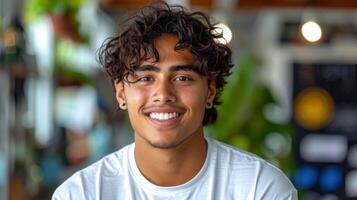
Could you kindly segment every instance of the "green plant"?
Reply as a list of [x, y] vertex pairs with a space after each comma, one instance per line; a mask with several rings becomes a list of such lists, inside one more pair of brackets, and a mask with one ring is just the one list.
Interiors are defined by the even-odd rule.
[[4, 30], [3, 29], [4, 24], [3, 19], [4, 18], [0, 17], [0, 31]]
[[78, 11], [80, 7], [87, 0], [27, 0], [25, 3], [25, 18], [27, 21], [31, 21], [41, 16], [46, 14], [59, 15], [69, 14], [72, 15]]
[[[213, 137], [224, 142], [256, 154], [276, 164], [286, 172], [291, 172], [294, 167], [291, 151], [292, 126], [289, 122], [281, 123], [274, 122], [268, 119], [265, 112], [267, 106], [278, 104], [270, 90], [257, 79], [258, 69], [258, 61], [253, 57], [249, 57], [242, 58], [238, 69], [232, 75], [221, 96], [222, 103], [218, 108], [219, 117], [216, 123], [207, 128]], [[280, 142], [274, 139], [282, 139], [286, 146], [281, 146], [280, 150], [270, 149], [269, 142]]]

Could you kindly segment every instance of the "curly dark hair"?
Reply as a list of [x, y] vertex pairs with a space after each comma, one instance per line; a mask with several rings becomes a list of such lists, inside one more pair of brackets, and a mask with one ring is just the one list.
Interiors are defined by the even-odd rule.
[[[181, 6], [176, 5], [172, 6], [164, 2], [157, 2], [139, 10], [139, 12], [128, 20], [128, 25], [125, 29], [119, 36], [108, 39], [99, 50], [99, 60], [114, 83], [116, 81], [127, 81], [128, 75], [133, 73], [134, 68], [153, 55], [156, 63], [159, 59], [159, 53], [155, 47], [154, 40], [162, 34], [172, 34], [178, 37], [179, 42], [175, 45], [175, 50], [186, 48], [191, 52], [197, 63], [194, 70], [202, 75], [207, 77], [209, 81], [215, 81], [217, 93], [212, 105], [219, 105], [218, 98], [226, 82], [224, 78], [231, 74], [230, 70], [233, 66], [231, 56], [231, 51], [229, 47], [215, 40], [221, 38], [223, 34], [218, 32], [214, 24], [211, 23], [209, 17], [202, 12], [188, 12]], [[215, 122], [217, 117], [217, 109], [213, 106], [212, 108], [206, 109], [203, 121], [203, 125], [209, 124]]]

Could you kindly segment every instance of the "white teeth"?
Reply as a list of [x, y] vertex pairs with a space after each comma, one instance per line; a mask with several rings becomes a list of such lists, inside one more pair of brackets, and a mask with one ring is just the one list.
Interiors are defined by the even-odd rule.
[[175, 112], [171, 112], [173, 113], [150, 113], [150, 118], [161, 120], [167, 120], [178, 117], [179, 115], [179, 113]]

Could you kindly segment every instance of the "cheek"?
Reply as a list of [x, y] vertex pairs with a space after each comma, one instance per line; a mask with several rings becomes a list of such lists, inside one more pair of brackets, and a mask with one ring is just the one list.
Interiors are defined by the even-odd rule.
[[198, 88], [193, 88], [186, 90], [183, 91], [181, 97], [182, 95], [182, 102], [183, 100], [185, 104], [190, 107], [190, 109], [194, 110], [194, 114], [197, 114], [201, 112], [199, 112], [201, 109], [203, 113], [204, 111], [207, 98], [207, 88], [203, 87], [196, 87]]
[[125, 92], [127, 103], [129, 107], [133, 105], [138, 106], [139, 106], [144, 103], [145, 103], [148, 97], [148, 90], [140, 89], [132, 89], [130, 88], [125, 91]]

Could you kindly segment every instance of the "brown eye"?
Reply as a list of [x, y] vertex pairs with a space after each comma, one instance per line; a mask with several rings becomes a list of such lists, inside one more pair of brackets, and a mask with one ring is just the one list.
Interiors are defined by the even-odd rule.
[[177, 76], [177, 78], [176, 76], [174, 80], [177, 81], [192, 81], [192, 79], [188, 77], [184, 76]]
[[152, 80], [152, 78], [147, 76], [143, 77], [140, 77], [138, 80], [138, 81], [143, 82], [147, 82]]

